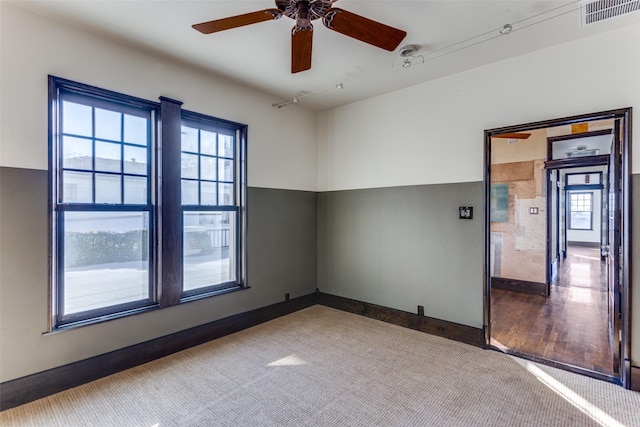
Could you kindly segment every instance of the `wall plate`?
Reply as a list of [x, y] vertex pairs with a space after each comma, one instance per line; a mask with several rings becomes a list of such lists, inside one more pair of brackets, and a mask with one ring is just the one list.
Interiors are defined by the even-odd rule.
[[473, 217], [473, 207], [459, 207], [459, 219], [472, 219]]

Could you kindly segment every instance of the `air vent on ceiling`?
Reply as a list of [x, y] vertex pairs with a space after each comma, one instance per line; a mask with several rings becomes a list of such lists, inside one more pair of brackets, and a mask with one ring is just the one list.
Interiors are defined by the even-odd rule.
[[593, 24], [600, 21], [607, 20], [622, 15], [640, 10], [640, 0], [599, 0], [597, 1], [583, 1], [581, 9], [581, 20], [582, 26]]

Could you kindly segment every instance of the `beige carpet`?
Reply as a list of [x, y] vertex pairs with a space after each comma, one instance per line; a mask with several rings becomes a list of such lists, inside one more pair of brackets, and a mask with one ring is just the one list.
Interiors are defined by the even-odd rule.
[[374, 426], [584, 426], [595, 425], [618, 426], [640, 426], [640, 394], [603, 382], [377, 321], [320, 306], [315, 306], [250, 329], [47, 398], [0, 413], [0, 426], [11, 426]]

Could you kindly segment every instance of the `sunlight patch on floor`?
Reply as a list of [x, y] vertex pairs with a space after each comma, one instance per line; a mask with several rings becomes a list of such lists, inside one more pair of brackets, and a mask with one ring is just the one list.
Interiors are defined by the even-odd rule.
[[573, 302], [584, 303], [591, 303], [593, 299], [593, 294], [589, 288], [579, 288], [571, 287], [569, 294], [569, 300]]
[[602, 426], [611, 427], [625, 426], [603, 411], [576, 393], [532, 363], [527, 362], [525, 366], [527, 370], [531, 373], [540, 381], [579, 410], [587, 415]]
[[270, 363], [266, 366], [298, 366], [305, 365], [308, 363], [302, 359], [298, 356], [294, 354], [290, 355]]
[[599, 256], [589, 256], [574, 254], [570, 255], [575, 258], [585, 259], [590, 260], [597, 261], [601, 260], [601, 257]]

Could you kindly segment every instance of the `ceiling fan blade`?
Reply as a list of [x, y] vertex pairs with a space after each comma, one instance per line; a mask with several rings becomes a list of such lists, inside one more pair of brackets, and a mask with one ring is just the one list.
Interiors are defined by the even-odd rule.
[[305, 28], [299, 28], [297, 25], [292, 32], [291, 70], [292, 73], [296, 73], [311, 69], [312, 52], [313, 30], [312, 26]]
[[270, 20], [274, 20], [278, 19], [282, 16], [282, 12], [278, 9], [266, 9], [259, 11], [253, 12], [206, 22], [193, 25], [192, 28], [204, 34], [209, 34], [221, 31], [248, 25]]
[[326, 27], [340, 33], [372, 45], [390, 51], [395, 50], [406, 35], [405, 31], [392, 27], [339, 8], [331, 8], [325, 15], [323, 22]]
[[491, 137], [498, 138], [519, 139], [526, 139], [530, 137], [532, 135], [529, 133], [503, 133], [505, 134], [494, 135]]

